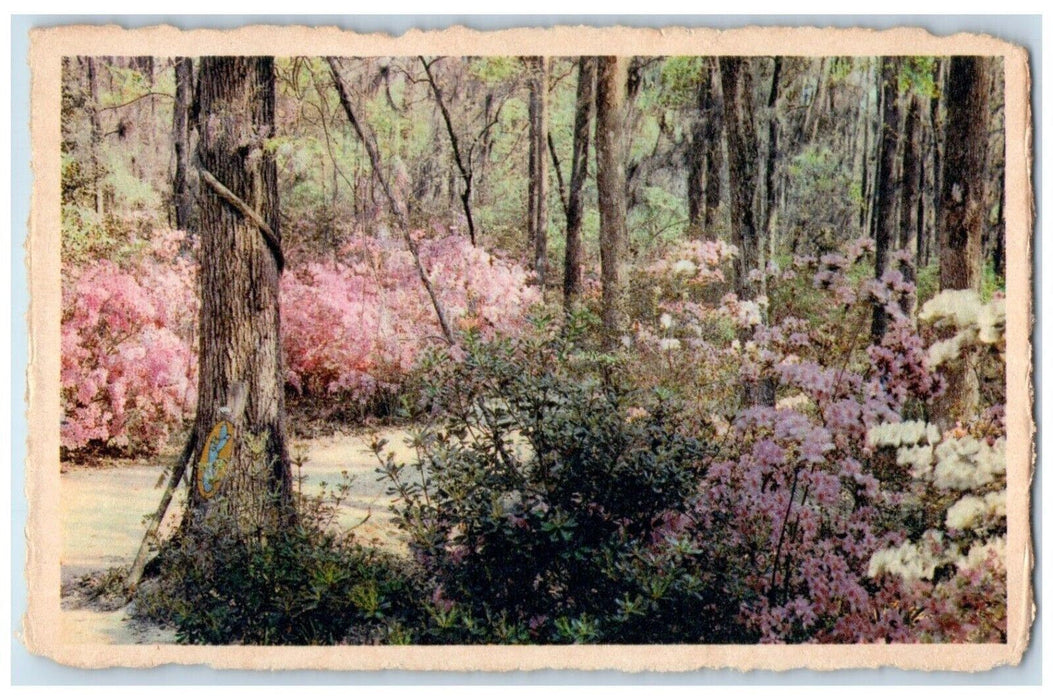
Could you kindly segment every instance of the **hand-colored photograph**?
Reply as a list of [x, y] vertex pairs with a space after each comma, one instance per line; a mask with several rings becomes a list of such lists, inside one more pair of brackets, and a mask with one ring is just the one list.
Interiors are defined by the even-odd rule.
[[[954, 53], [710, 55], [703, 45], [696, 54], [378, 55], [63, 54], [58, 74], [59, 219], [58, 410], [57, 451], [43, 468], [58, 472], [59, 645], [82, 645], [952, 645], [1005, 647], [1014, 638], [1008, 540], [1026, 541], [1028, 524], [1006, 515], [1010, 487], [1026, 508], [1029, 432], [1009, 433], [1013, 401], [1029, 417], [1030, 395], [1007, 397], [1007, 354], [1030, 376], [1028, 341], [1007, 352], [1007, 308], [1029, 309], [1030, 262], [1007, 248], [1007, 165], [1023, 144], [1007, 132], [1007, 55]], [[1028, 250], [1029, 220], [1016, 219], [1017, 252]], [[1006, 470], [1010, 437], [1026, 457]], [[1024, 299], [1006, 293], [1012, 274], [1021, 275]]]

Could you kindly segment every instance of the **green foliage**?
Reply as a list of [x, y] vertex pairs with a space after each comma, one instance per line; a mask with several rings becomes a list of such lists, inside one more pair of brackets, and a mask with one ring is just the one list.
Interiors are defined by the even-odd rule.
[[920, 97], [924, 98], [937, 96], [937, 86], [933, 78], [933, 69], [935, 62], [935, 58], [930, 56], [921, 56], [917, 57], [909, 57], [902, 61], [898, 78], [898, 89], [901, 94], [911, 90]]
[[690, 107], [695, 105], [698, 83], [705, 78], [704, 65], [705, 58], [692, 56], [674, 56], [664, 60], [661, 64], [658, 82], [659, 86], [658, 103], [664, 106], [674, 108]]
[[[313, 497], [298, 495], [297, 522], [280, 524], [265, 516], [271, 493], [240, 493], [238, 500], [220, 498], [192, 523], [186, 524], [162, 549], [156, 562], [160, 577], [143, 582], [135, 596], [136, 616], [175, 626], [180, 642], [199, 644], [302, 644], [376, 643], [388, 640], [389, 629], [402, 630], [417, 608], [418, 580], [413, 568], [393, 554], [358, 544], [351, 533], [341, 531], [336, 525], [337, 511], [349, 492], [349, 482], [330, 487], [323, 483], [321, 495]], [[246, 483], [258, 482], [259, 474], [244, 479]]]
[[432, 576], [434, 589], [423, 640], [449, 643], [533, 641], [543, 643], [646, 642], [714, 639], [719, 623], [698, 611], [710, 594], [695, 560], [682, 556], [685, 544], [663, 534], [665, 518], [688, 508], [704, 470], [705, 445], [685, 432], [679, 407], [668, 392], [638, 392], [618, 381], [618, 358], [583, 347], [575, 329], [562, 337], [540, 323], [538, 336], [486, 343], [469, 338], [463, 363], [435, 360], [428, 394], [444, 420], [423, 430], [413, 439], [421, 457], [412, 464], [397, 463], [380, 440], [374, 446], [400, 503], [395, 510], [417, 559]]

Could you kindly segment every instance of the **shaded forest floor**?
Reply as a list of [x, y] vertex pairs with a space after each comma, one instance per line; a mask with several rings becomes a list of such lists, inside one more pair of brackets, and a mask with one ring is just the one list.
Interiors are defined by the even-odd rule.
[[[93, 595], [87, 576], [97, 585], [111, 568], [130, 566], [145, 530], [144, 517], [155, 510], [163, 490], [156, 486], [172, 456], [163, 456], [149, 460], [110, 460], [91, 466], [64, 464], [60, 482], [62, 547], [61, 558], [62, 602], [62, 638], [65, 643], [140, 644], [175, 643], [175, 632], [132, 621], [126, 608], [117, 599]], [[344, 470], [354, 479], [346, 502], [342, 504], [340, 522], [343, 527], [353, 527], [361, 541], [397, 550], [403, 549], [399, 534], [392, 521], [385, 481], [378, 481], [376, 457], [369, 451], [370, 433], [354, 433], [315, 437], [300, 443], [306, 449], [308, 460], [301, 470], [304, 494], [318, 493], [324, 481], [332, 486], [342, 481]], [[406, 430], [390, 429], [380, 432], [400, 460], [409, 461], [414, 454], [405, 444]], [[162, 533], [178, 523], [180, 510], [175, 501], [168, 512]]]

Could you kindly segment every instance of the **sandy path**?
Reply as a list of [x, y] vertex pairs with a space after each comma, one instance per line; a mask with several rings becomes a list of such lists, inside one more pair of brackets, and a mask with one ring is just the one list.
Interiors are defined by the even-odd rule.
[[[129, 462], [102, 468], [69, 467], [60, 480], [62, 519], [62, 550], [60, 560], [64, 582], [89, 572], [130, 565], [144, 533], [144, 517], [156, 509], [163, 491], [155, 486], [164, 469], [158, 464]], [[393, 524], [389, 509], [390, 499], [385, 493], [388, 484], [377, 480], [377, 460], [369, 450], [370, 436], [363, 435], [338, 435], [305, 441], [308, 459], [302, 470], [304, 493], [317, 493], [321, 482], [340, 483], [344, 470], [354, 478], [348, 500], [342, 509], [340, 523], [348, 527], [361, 523], [354, 532], [365, 541], [396, 548], [400, 546], [399, 533]], [[69, 643], [154, 643], [175, 641], [170, 632], [131, 625], [124, 610], [104, 612], [81, 608], [62, 611], [63, 639]], [[399, 460], [410, 461], [414, 452], [405, 445], [406, 432], [393, 430], [380, 433]], [[174, 501], [166, 520], [167, 528], [178, 521], [179, 509]]]

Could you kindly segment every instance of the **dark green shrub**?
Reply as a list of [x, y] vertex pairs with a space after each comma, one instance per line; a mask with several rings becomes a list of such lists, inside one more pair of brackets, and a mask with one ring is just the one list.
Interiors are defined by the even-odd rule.
[[137, 615], [176, 627], [178, 641], [202, 644], [324, 644], [398, 641], [421, 596], [416, 576], [403, 558], [355, 543], [352, 533], [340, 532], [333, 524], [343, 489], [338, 488], [319, 498], [300, 497], [299, 522], [293, 527], [245, 529], [246, 513], [215, 506], [204, 519], [183, 530], [163, 547], [154, 566], [161, 574], [141, 585], [135, 599]]
[[374, 446], [401, 502], [396, 511], [418, 561], [433, 579], [421, 641], [456, 642], [691, 642], [727, 636], [728, 621], [716, 619], [731, 607], [714, 600], [702, 555], [675, 534], [689, 516], [707, 460], [707, 447], [682, 429], [680, 412], [667, 392], [638, 392], [617, 378], [617, 358], [581, 350], [573, 340], [543, 330], [537, 336], [483, 343], [469, 336], [462, 363], [435, 358], [426, 390], [441, 421], [415, 436], [420, 458], [412, 465], [397, 464], [380, 441]]

